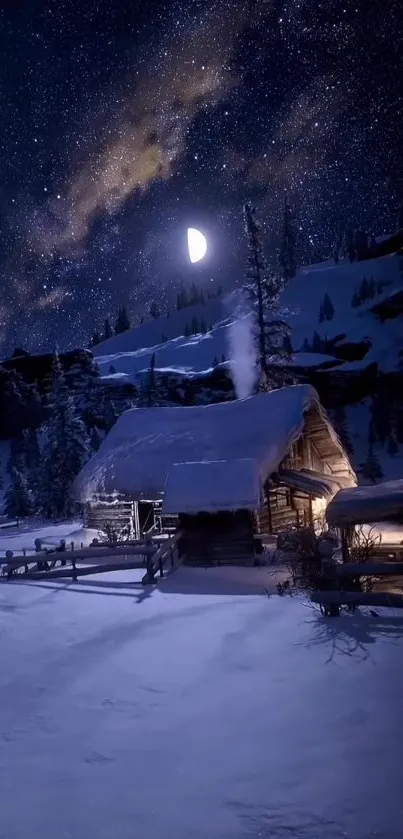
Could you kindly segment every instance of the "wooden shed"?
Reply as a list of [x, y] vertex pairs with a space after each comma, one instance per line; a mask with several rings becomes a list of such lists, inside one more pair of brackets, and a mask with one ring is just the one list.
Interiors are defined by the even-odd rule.
[[[245, 539], [250, 546], [253, 534], [275, 532], [289, 526], [311, 522], [341, 487], [355, 486], [356, 478], [348, 458], [313, 388], [307, 385], [295, 385], [241, 400], [204, 406], [132, 409], [121, 416], [92, 459], [84, 467], [75, 482], [75, 496], [86, 508], [86, 524], [101, 526], [104, 520], [125, 522], [134, 537], [152, 527], [164, 530], [176, 524], [189, 533], [189, 542], [204, 544], [203, 553], [214, 553], [211, 546], [226, 544], [221, 554], [229, 553], [233, 557], [245, 552]], [[239, 543], [228, 550], [229, 533]]]

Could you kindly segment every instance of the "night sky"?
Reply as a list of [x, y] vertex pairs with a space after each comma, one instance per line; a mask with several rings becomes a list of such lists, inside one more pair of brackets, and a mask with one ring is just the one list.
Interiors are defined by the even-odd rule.
[[[402, 0], [326, 0], [261, 0], [257, 3], [238, 0], [163, 2], [156, 0], [3, 0], [1, 6], [0, 191], [1, 269], [0, 336], [3, 354], [21, 345], [33, 350], [87, 344], [92, 331], [123, 302], [137, 321], [153, 299], [167, 308], [182, 281], [221, 282], [226, 288], [243, 279], [245, 257], [241, 204], [248, 198], [256, 202], [266, 229], [268, 256], [275, 262], [285, 193], [296, 207], [301, 233], [301, 252], [313, 249], [325, 256], [340, 226], [351, 224], [378, 233], [395, 229], [398, 209], [403, 199], [402, 142], [403, 24], [399, 22]], [[209, 256], [199, 265], [190, 265], [186, 255], [186, 227], [199, 227], [209, 239]]]

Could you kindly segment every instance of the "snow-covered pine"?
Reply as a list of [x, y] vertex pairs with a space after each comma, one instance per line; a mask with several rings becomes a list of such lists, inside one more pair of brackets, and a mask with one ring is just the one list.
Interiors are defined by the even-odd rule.
[[103, 340], [107, 340], [112, 337], [113, 333], [109, 318], [106, 318], [104, 322], [104, 329]]
[[155, 370], [155, 364], [156, 358], [154, 352], [150, 360], [149, 368], [140, 386], [137, 404], [138, 407], [156, 407], [164, 405], [164, 400]]
[[282, 270], [282, 275], [285, 282], [295, 276], [297, 267], [296, 258], [297, 233], [296, 228], [295, 218], [286, 196], [285, 200], [283, 220], [283, 225], [282, 238], [279, 259], [280, 266]]
[[72, 515], [75, 508], [70, 492], [72, 483], [88, 456], [89, 450], [89, 440], [84, 421], [78, 416], [72, 395], [68, 389], [58, 355], [56, 353], [53, 360], [51, 387], [49, 394], [49, 418], [46, 424], [42, 454], [41, 479], [38, 491], [38, 500], [41, 511], [45, 516], [53, 518]]
[[9, 485], [5, 495], [5, 503], [4, 508], [7, 515], [11, 517], [25, 517], [32, 514], [34, 507], [33, 493], [29, 484], [27, 467], [24, 446], [24, 439], [20, 436], [11, 441], [9, 461], [8, 460], [7, 469], [9, 476]]
[[379, 460], [371, 444], [368, 448], [367, 458], [361, 466], [361, 473], [364, 478], [374, 484], [382, 480], [384, 474]]
[[245, 228], [248, 244], [248, 260], [246, 290], [254, 312], [254, 329], [257, 348], [257, 362], [260, 369], [260, 389], [269, 390], [288, 384], [292, 381], [292, 377], [286, 365], [290, 360], [291, 355], [285, 347], [285, 340], [286, 336], [290, 337], [291, 329], [286, 320], [286, 311], [280, 304], [280, 293], [284, 287], [284, 283], [281, 277], [269, 271], [264, 254], [263, 247], [261, 226], [256, 217], [255, 208], [250, 204], [245, 204], [244, 210]]
[[331, 320], [334, 315], [334, 308], [330, 297], [328, 293], [325, 293], [323, 300], [323, 320]]
[[324, 319], [325, 319], [323, 307], [323, 301], [322, 299], [320, 303], [319, 316], [319, 323], [323, 323]]
[[130, 329], [130, 321], [125, 306], [120, 306], [119, 308], [117, 317], [115, 325], [115, 334], [120, 334]]

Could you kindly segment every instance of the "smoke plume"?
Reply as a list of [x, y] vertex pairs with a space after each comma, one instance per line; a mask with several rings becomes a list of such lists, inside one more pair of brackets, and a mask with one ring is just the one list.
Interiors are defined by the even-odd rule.
[[245, 301], [242, 299], [234, 313], [235, 317], [229, 328], [230, 360], [230, 367], [237, 398], [242, 399], [246, 398], [252, 394], [254, 389], [257, 377], [256, 360], [256, 355], [253, 332], [253, 319], [252, 315], [247, 309]]

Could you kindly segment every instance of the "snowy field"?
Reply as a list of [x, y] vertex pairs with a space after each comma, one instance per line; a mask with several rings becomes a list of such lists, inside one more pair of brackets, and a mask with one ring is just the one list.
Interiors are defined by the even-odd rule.
[[303, 598], [267, 596], [263, 588], [264, 569], [214, 570], [179, 569], [156, 589], [142, 588], [134, 571], [99, 576], [78, 582], [0, 582], [0, 839], [233, 839], [285, 839], [399, 839], [403, 821], [401, 738], [401, 714], [403, 619], [390, 612], [378, 618], [356, 615], [325, 621]]

